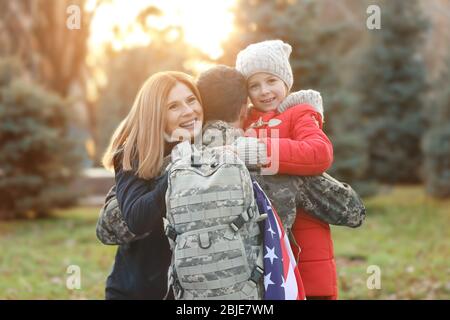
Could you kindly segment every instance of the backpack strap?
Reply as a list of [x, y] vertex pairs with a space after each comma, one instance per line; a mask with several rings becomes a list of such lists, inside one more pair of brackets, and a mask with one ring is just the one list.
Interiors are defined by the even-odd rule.
[[256, 262], [256, 264], [252, 272], [252, 274], [250, 278], [250, 281], [255, 282], [253, 283], [257, 284], [263, 275], [264, 271], [263, 256], [263, 250], [260, 250]]
[[179, 281], [176, 273], [172, 265], [171, 265], [169, 269], [168, 287], [168, 291], [166, 295], [167, 296], [169, 291], [172, 286], [174, 294], [176, 300], [180, 300], [181, 298], [185, 297], [185, 292], [181, 285]]
[[176, 241], [178, 234], [174, 227], [172, 225], [168, 224], [167, 224], [165, 228], [165, 235], [170, 239], [175, 242], [177, 242]]
[[230, 223], [230, 227], [232, 228], [234, 232], [236, 232], [241, 229], [244, 224], [249, 221], [255, 217], [256, 217], [256, 222], [259, 222], [264, 220], [267, 218], [267, 214], [263, 213], [264, 214], [259, 214], [259, 212], [256, 212], [252, 204], [246, 211], [244, 211], [236, 218]]
[[175, 248], [176, 240], [178, 236], [178, 233], [173, 226], [169, 221], [167, 218], [163, 218], [164, 232], [168, 239], [169, 244], [172, 251]]
[[191, 152], [190, 156], [191, 160], [191, 166], [194, 167], [201, 167], [202, 165], [201, 159], [202, 157], [200, 153], [194, 145], [191, 145]]
[[248, 212], [251, 209], [249, 208], [241, 213], [241, 214], [230, 223], [230, 227], [236, 232], [238, 232], [246, 222], [248, 222], [250, 219]]
[[263, 254], [263, 250], [261, 250], [258, 255], [256, 262], [256, 264], [252, 271], [251, 275], [249, 279], [242, 289], [243, 293], [247, 295], [248, 296], [252, 295], [257, 288], [264, 274]]

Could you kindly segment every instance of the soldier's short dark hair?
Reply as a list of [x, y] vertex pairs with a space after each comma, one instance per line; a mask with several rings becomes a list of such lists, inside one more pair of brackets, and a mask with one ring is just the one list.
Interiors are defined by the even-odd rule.
[[240, 112], [243, 105], [247, 103], [248, 96], [245, 77], [235, 69], [224, 65], [218, 65], [200, 74], [197, 84], [203, 103], [204, 117], [205, 121], [220, 120], [227, 122], [233, 122], [239, 119]]

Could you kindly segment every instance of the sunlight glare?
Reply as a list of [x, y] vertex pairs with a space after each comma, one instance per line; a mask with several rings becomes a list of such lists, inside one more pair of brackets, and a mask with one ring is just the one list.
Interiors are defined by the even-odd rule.
[[[156, 5], [163, 13], [163, 17], [151, 22], [151, 26], [160, 27], [170, 25], [180, 25], [184, 31], [186, 41], [204, 52], [214, 59], [218, 58], [222, 53], [221, 42], [225, 40], [231, 32], [233, 27], [233, 15], [230, 9], [234, 4], [235, 0], [214, 1], [210, 0], [195, 0], [185, 1], [173, 0], [159, 1], [151, 0], [133, 1], [113, 0], [99, 6], [96, 11], [92, 22], [90, 44], [95, 51], [100, 51], [101, 47], [108, 43], [116, 50], [148, 44], [151, 40], [147, 34], [136, 23], [136, 18], [141, 10], [150, 5]], [[114, 33], [114, 29], [118, 30], [118, 34]]]

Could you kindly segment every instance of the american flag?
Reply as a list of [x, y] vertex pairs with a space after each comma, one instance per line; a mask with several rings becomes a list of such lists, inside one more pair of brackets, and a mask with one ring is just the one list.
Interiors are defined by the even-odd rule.
[[264, 222], [264, 273], [265, 300], [305, 300], [305, 292], [298, 268], [289, 241], [274, 207], [271, 204], [269, 199], [256, 181], [253, 181], [253, 187], [259, 211], [262, 213], [267, 213], [268, 217]]

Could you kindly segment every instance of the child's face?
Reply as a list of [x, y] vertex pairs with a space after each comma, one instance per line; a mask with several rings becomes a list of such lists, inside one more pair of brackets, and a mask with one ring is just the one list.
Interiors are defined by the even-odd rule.
[[259, 110], [265, 112], [271, 111], [276, 109], [281, 103], [287, 95], [287, 88], [284, 82], [278, 77], [268, 73], [256, 73], [248, 79], [248, 93], [253, 105]]

